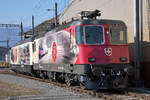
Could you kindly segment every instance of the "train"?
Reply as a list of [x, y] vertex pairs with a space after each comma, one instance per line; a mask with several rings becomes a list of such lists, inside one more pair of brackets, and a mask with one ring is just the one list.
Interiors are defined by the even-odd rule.
[[126, 25], [122, 20], [97, 19], [97, 16], [100, 16], [100, 11], [97, 10], [93, 11], [81, 11], [81, 19], [75, 19], [69, 22], [57, 26], [44, 34], [40, 35], [34, 36], [30, 38], [19, 42], [12, 47], [10, 51], [10, 61], [12, 69], [18, 72], [34, 75], [38, 77], [45, 78], [55, 81], [63, 82], [67, 84], [67, 86], [74, 85], [79, 85], [83, 86], [87, 89], [92, 89], [96, 90], [101, 89], [124, 89], [128, 87], [128, 72], [130, 60], [129, 51], [129, 47], [127, 41], [127, 29]]

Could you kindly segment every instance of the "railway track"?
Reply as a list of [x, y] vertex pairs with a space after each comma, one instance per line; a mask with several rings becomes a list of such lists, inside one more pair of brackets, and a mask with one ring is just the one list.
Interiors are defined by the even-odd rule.
[[48, 83], [50, 85], [55, 85], [53, 86], [64, 88], [70, 91], [74, 92], [81, 93], [93, 96], [94, 97], [102, 98], [106, 100], [150, 100], [150, 94], [146, 93], [142, 93], [134, 91], [135, 92], [128, 90], [126, 90], [125, 93], [116, 92], [112, 91], [114, 92], [110, 91], [100, 91], [86, 90], [84, 89], [80, 86], [72, 86], [68, 87], [66, 84], [62, 84], [57, 82], [55, 82], [45, 79], [38, 78], [31, 76], [20, 74], [10, 70], [2, 70], [4, 71], [0, 71], [0, 74], [8, 74], [17, 76], [30, 79], [37, 80], [39, 81]]

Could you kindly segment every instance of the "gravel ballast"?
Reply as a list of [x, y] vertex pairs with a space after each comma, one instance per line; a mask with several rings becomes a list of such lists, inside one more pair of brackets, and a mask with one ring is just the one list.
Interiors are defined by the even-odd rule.
[[[69, 90], [62, 88], [54, 86], [48, 83], [41, 82], [34, 80], [24, 78], [16, 76], [10, 75], [8, 75], [0, 74], [0, 82], [7, 82], [5, 83], [11, 84], [24, 88], [31, 89], [29, 90], [33, 89], [33, 94], [32, 92], [31, 95], [27, 93], [28, 94], [13, 96], [0, 96], [0, 100], [100, 100], [99, 98], [93, 97], [88, 95], [77, 93], [70, 92]], [[39, 92], [34, 94], [35, 93], [34, 92], [36, 90]], [[102, 98], [101, 100], [103, 100]]]

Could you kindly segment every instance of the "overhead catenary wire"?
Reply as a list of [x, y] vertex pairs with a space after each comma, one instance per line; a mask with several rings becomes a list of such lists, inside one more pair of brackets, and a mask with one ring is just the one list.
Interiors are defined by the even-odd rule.
[[[37, 20], [41, 22], [45, 21], [43, 20], [48, 20], [54, 17], [55, 15], [54, 11], [48, 12], [47, 9], [54, 9], [54, 5], [56, 1], [58, 4], [58, 14], [62, 13], [64, 9], [65, 9], [67, 4], [70, 0], [38, 0], [36, 4], [34, 5], [32, 9], [33, 11], [33, 15], [35, 16], [35, 20]], [[45, 6], [45, 9], [41, 7], [44, 6]]]

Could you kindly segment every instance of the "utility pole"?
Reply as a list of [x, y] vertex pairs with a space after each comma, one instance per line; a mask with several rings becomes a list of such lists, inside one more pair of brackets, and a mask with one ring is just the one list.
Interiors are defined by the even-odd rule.
[[34, 36], [34, 16], [32, 16], [32, 36]]
[[139, 6], [140, 2], [139, 4], [140, 1], [138, 0], [134, 0], [134, 32], [135, 46], [135, 62], [136, 74], [135, 72], [136, 76], [135, 74], [136, 78], [136, 87], [140, 87], [141, 83], [140, 76], [140, 41], [139, 36], [140, 38], [139, 33], [140, 35], [139, 28], [140, 28], [139, 25], [139, 19], [140, 21], [139, 14]]
[[7, 40], [7, 49], [9, 52], [9, 40]]
[[140, 1], [141, 5], [140, 3], [141, 11], [141, 42], [143, 42], [143, 0], [140, 0], [141, 2]]
[[21, 30], [21, 40], [23, 40], [23, 37], [22, 37], [24, 33], [23, 32], [23, 26], [22, 21], [20, 26]]
[[49, 11], [55, 11], [55, 28], [58, 24], [58, 19], [57, 10], [58, 6], [57, 8], [57, 2], [55, 2], [55, 9], [46, 9]]
[[55, 1], [55, 26], [57, 26], [58, 22], [57, 9], [57, 3]]

